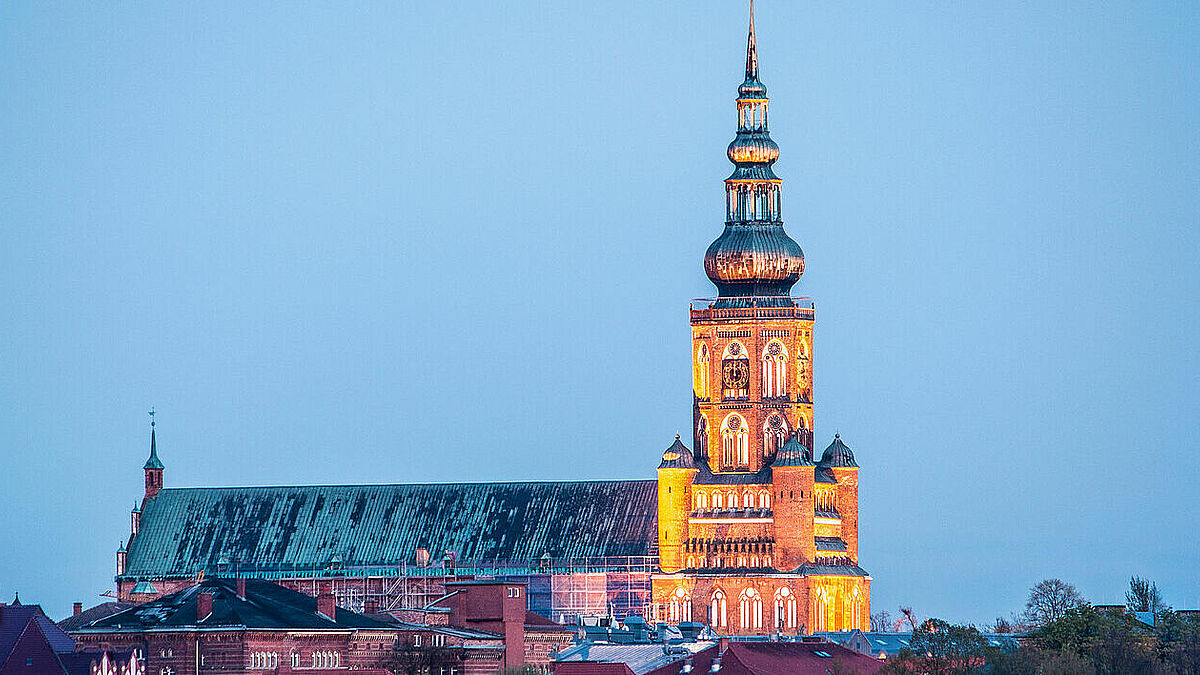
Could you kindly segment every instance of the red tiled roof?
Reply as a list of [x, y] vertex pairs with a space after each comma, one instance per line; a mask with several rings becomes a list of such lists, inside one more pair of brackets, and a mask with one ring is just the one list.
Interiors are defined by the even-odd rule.
[[[875, 674], [885, 665], [881, 662], [832, 642], [733, 642], [722, 656], [721, 672], [725, 675], [774, 675], [780, 673], [794, 673], [798, 675], [826, 675], [831, 669], [837, 672], [856, 672], [862, 675]], [[840, 670], [833, 668], [835, 662]]]

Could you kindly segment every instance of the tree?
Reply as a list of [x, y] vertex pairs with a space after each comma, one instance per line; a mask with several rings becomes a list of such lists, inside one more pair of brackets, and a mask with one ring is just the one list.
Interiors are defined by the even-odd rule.
[[894, 630], [895, 624], [890, 614], [887, 610], [881, 610], [870, 615], [870, 627], [871, 631], [880, 632], [888, 632]]
[[893, 672], [934, 675], [950, 675], [976, 672], [984, 663], [986, 641], [975, 627], [950, 624], [943, 620], [931, 618], [921, 623], [910, 640], [910, 649], [906, 650], [891, 664]]
[[1152, 581], [1135, 576], [1130, 579], [1130, 589], [1126, 592], [1127, 609], [1132, 612], [1152, 612], [1156, 614], [1166, 607], [1156, 586]]
[[911, 630], [915, 632], [918, 626], [918, 620], [916, 614], [911, 606], [900, 606], [899, 610], [903, 618], [900, 623], [908, 623]]
[[1081, 606], [1085, 601], [1073, 585], [1056, 578], [1043, 580], [1033, 587], [1027, 600], [1025, 613], [1028, 622], [1034, 626], [1042, 626], [1062, 618], [1068, 610]]

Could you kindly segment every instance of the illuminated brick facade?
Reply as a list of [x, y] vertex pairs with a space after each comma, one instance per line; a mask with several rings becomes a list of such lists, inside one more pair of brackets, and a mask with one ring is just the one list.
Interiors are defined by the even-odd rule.
[[781, 180], [771, 170], [780, 151], [767, 132], [767, 91], [760, 81], [752, 14], [744, 83], [738, 88], [738, 134], [727, 150], [735, 171], [726, 181], [727, 207], [725, 230], [706, 252], [705, 269], [719, 291], [719, 298], [694, 303], [691, 310], [693, 389], [693, 450], [678, 440], [665, 452], [658, 473], [659, 551], [661, 572], [653, 581], [653, 613], [658, 621], [701, 621], [726, 634], [792, 633], [869, 628], [869, 576], [858, 565], [858, 466], [850, 449], [836, 436], [819, 460], [813, 458], [813, 334], [815, 311], [811, 299], [791, 297], [790, 290], [804, 272], [804, 255], [784, 231], [780, 209]]

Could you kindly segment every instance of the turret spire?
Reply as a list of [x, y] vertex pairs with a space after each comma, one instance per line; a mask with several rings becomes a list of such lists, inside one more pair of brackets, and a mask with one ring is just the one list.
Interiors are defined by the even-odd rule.
[[156, 448], [155, 419], [154, 418], [155, 412], [152, 408], [149, 413], [151, 422], [150, 454], [143, 467], [145, 476], [145, 500], [154, 497], [163, 486], [163, 475], [165, 467], [157, 455]]
[[149, 412], [151, 423], [151, 433], [150, 454], [148, 459], [143, 468], [148, 470], [151, 469], [157, 469], [162, 470], [164, 466], [157, 456], [156, 449], [155, 421], [154, 418], [155, 412], [153, 408]]
[[758, 61], [756, 43], [754, 20], [754, 1], [750, 0], [750, 14], [748, 39], [746, 61], [746, 81], [758, 80]]
[[727, 156], [734, 165], [734, 171], [726, 180], [726, 207], [725, 230], [709, 247], [704, 261], [706, 273], [717, 287], [719, 295], [716, 306], [791, 306], [790, 291], [803, 273], [804, 257], [801, 247], [784, 232], [781, 210], [781, 181], [771, 168], [779, 156], [779, 147], [769, 136], [767, 90], [760, 80], [753, 4], [751, 0], [746, 57], [745, 81], [737, 88], [737, 135], [727, 148]]

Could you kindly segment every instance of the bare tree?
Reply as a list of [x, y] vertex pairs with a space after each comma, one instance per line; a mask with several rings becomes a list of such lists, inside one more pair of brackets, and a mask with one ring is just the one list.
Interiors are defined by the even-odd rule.
[[911, 606], [902, 606], [898, 608], [903, 618], [900, 623], [907, 623], [912, 631], [916, 631], [919, 624], [920, 623], [916, 614]]
[[890, 614], [887, 610], [881, 610], [877, 612], [870, 615], [870, 627], [872, 631], [879, 632], [888, 632], [894, 630], [895, 624]]
[[1127, 609], [1132, 612], [1152, 612], [1157, 613], [1166, 607], [1155, 583], [1149, 580], [1134, 576], [1130, 581], [1130, 589], [1126, 592]]
[[1026, 605], [1025, 615], [1029, 623], [1035, 626], [1042, 626], [1050, 622], [1060, 619], [1068, 610], [1082, 605], [1085, 601], [1073, 585], [1056, 578], [1041, 581], [1031, 589]]

